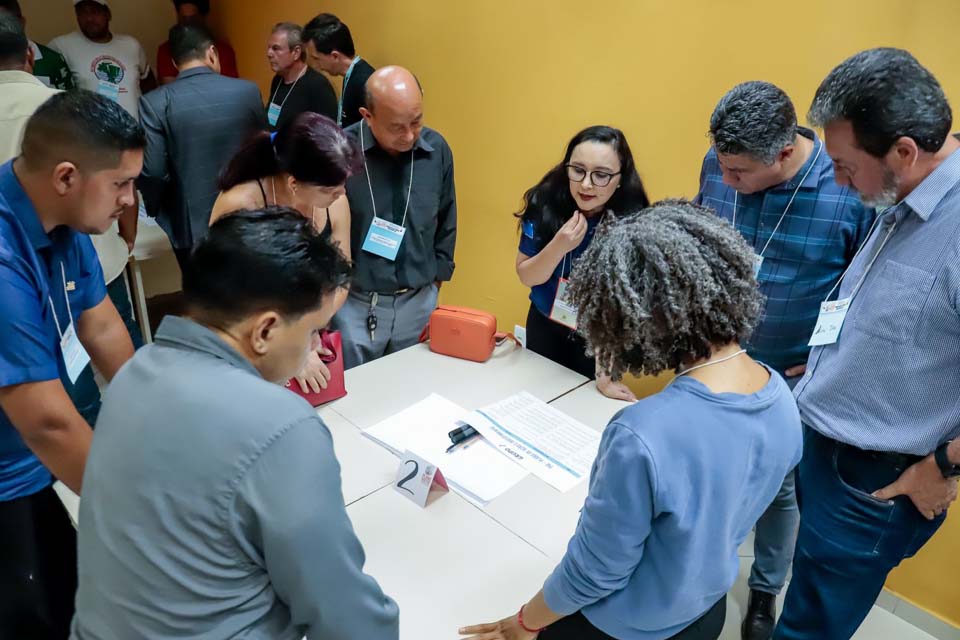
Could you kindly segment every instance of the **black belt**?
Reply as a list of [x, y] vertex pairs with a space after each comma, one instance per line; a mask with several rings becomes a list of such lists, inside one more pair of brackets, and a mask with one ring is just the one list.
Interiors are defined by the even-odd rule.
[[377, 292], [354, 289], [350, 292], [362, 297], [369, 297], [375, 294], [379, 296], [383, 296], [394, 297], [408, 293], [417, 290], [412, 288], [403, 288], [389, 292]]
[[902, 471], [917, 463], [924, 459], [924, 456], [894, 452], [885, 452], [868, 450], [864, 450], [848, 444], [835, 441], [839, 445], [855, 456], [864, 459]]

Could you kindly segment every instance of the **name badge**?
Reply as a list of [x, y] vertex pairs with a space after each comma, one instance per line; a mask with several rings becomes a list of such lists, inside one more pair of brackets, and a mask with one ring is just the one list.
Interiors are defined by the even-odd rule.
[[404, 227], [385, 220], [375, 216], [362, 246], [362, 250], [384, 258], [390, 261], [395, 261], [406, 232]]
[[98, 80], [98, 93], [103, 96], [117, 102], [119, 101], [120, 87], [118, 84], [103, 80]]
[[76, 333], [73, 322], [71, 322], [62, 336], [60, 342], [60, 346], [68, 377], [71, 383], [75, 384], [80, 375], [89, 363], [91, 359], [79, 339]]
[[753, 274], [755, 279], [759, 281], [759, 277], [762, 267], [765, 258], [761, 255], [755, 255], [753, 263]]
[[571, 329], [577, 329], [577, 319], [578, 311], [577, 307], [570, 303], [568, 299], [568, 286], [569, 280], [565, 278], [560, 278], [554, 302], [549, 318], [552, 320]]
[[808, 345], [812, 347], [829, 345], [837, 342], [840, 333], [847, 313], [851, 303], [851, 297], [839, 300], [822, 302], [816, 325]]
[[271, 127], [275, 127], [279, 119], [281, 112], [281, 107], [275, 103], [271, 102], [268, 108], [268, 121]]
[[431, 498], [435, 499], [438, 495], [448, 491], [448, 486], [442, 473], [437, 466], [408, 450], [403, 454], [394, 483], [394, 489], [422, 508], [426, 507]]

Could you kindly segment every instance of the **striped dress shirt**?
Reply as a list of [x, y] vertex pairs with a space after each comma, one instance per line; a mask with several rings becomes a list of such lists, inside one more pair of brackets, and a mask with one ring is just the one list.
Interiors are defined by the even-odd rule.
[[[806, 374], [795, 391], [803, 422], [828, 437], [863, 449], [921, 455], [930, 454], [939, 444], [960, 436], [960, 277], [960, 150], [949, 156], [899, 204], [886, 210], [840, 287], [839, 298], [849, 297], [861, 278], [864, 282], [851, 303], [837, 343], [812, 350]], [[876, 255], [872, 269], [865, 268]]]

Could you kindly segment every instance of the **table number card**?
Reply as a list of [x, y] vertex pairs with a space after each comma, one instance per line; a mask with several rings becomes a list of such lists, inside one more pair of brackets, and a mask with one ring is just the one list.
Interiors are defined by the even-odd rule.
[[437, 466], [422, 458], [407, 449], [401, 457], [401, 462], [393, 485], [395, 490], [409, 499], [422, 508], [427, 506], [429, 500], [437, 495], [448, 491], [448, 486], [442, 473]]

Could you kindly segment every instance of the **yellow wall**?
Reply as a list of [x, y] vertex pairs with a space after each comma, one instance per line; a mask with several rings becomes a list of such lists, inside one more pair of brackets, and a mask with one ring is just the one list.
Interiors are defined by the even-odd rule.
[[[809, 0], [801, 4], [751, 0], [520, 0], [473, 2], [442, 0], [328, 0], [321, 4], [308, 0], [265, 3], [260, 0], [233, 0], [217, 17], [218, 27], [236, 46], [242, 70], [266, 87], [271, 77], [263, 56], [270, 24], [284, 19], [304, 22], [321, 9], [336, 13], [351, 26], [360, 53], [376, 66], [399, 63], [415, 71], [425, 88], [426, 123], [444, 133], [455, 154], [460, 218], [456, 277], [443, 291], [444, 301], [489, 309], [506, 329], [525, 320], [527, 292], [515, 277], [516, 225], [510, 214], [518, 208], [521, 194], [561, 157], [565, 143], [581, 127], [603, 123], [625, 129], [652, 198], [694, 194], [706, 141], [707, 120], [717, 99], [736, 82], [764, 78], [786, 89], [803, 115], [819, 82], [835, 64], [860, 49], [882, 45], [907, 47], [938, 76], [955, 105], [960, 105], [960, 77], [956, 63], [956, 26], [960, 21], [960, 3], [955, 0]], [[908, 599], [960, 625], [960, 517], [955, 514], [933, 543], [891, 578], [891, 587]], [[649, 393], [658, 383], [638, 380], [636, 388]]]

